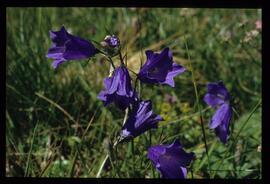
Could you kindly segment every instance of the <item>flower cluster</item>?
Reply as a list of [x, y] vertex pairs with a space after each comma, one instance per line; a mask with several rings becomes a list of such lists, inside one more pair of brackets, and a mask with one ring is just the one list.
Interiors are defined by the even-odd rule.
[[[130, 77], [128, 68], [124, 63], [121, 54], [121, 49], [120, 40], [114, 35], [107, 35], [104, 40], [100, 43], [100, 49], [91, 42], [68, 33], [63, 26], [59, 31], [50, 31], [50, 36], [54, 45], [48, 50], [47, 57], [55, 60], [52, 64], [54, 69], [58, 68], [61, 63], [72, 60], [77, 60], [89, 58], [99, 53], [105, 55], [114, 69], [110, 76], [104, 79], [104, 89], [98, 94], [98, 98], [103, 102], [104, 107], [112, 103], [122, 111], [128, 110], [127, 117], [119, 134], [121, 140], [129, 140], [141, 135], [150, 129], [154, 129], [158, 128], [158, 123], [164, 119], [161, 116], [153, 112], [151, 100], [145, 100], [141, 99], [136, 90], [136, 83], [139, 82], [155, 85], [167, 85], [171, 87], [175, 87], [174, 78], [186, 71], [186, 68], [174, 62], [172, 51], [168, 48], [164, 48], [160, 53], [156, 53], [150, 50], [146, 50], [146, 62], [141, 68], [138, 74], [136, 74], [135, 87], [132, 87], [132, 78]], [[153, 146], [148, 149], [148, 157], [152, 162], [161, 174], [163, 178], [186, 178], [187, 172], [186, 168], [195, 157], [194, 152], [186, 153], [177, 138], [171, 145], [159, 145]], [[231, 119], [232, 113], [231, 107], [229, 101], [230, 97], [228, 92], [222, 82], [210, 83], [207, 86], [208, 91], [204, 98], [205, 102], [217, 110], [212, 119], [210, 124], [210, 128], [215, 130], [217, 135], [223, 143], [226, 143], [229, 132], [229, 123]], [[115, 68], [112, 59], [115, 55], [119, 55], [121, 61], [120, 66]]]

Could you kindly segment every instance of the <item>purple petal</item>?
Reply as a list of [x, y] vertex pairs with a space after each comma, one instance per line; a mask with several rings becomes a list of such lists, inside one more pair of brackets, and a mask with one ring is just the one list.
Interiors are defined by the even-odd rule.
[[58, 54], [59, 55], [60, 53], [62, 58], [62, 55], [65, 50], [65, 48], [63, 47], [52, 47], [50, 48], [49, 48], [47, 56], [49, 58], [55, 58], [54, 54], [55, 55], [56, 54], [57, 55]]
[[169, 145], [166, 149], [166, 153], [172, 156], [179, 163], [179, 165], [184, 166], [189, 165], [189, 164], [194, 158], [194, 154], [193, 152], [189, 153], [187, 153], [183, 150], [181, 145], [178, 139], [176, 139], [173, 144]]
[[173, 143], [167, 146], [165, 146], [169, 149], [176, 148], [177, 149], [181, 149], [182, 147], [181, 143], [180, 143], [179, 139], [175, 139]]
[[87, 58], [92, 56], [96, 54], [97, 50], [96, 49], [92, 43], [73, 35], [69, 34], [64, 27], [63, 25], [59, 31], [50, 31], [50, 37], [53, 43], [47, 54], [47, 57], [50, 58], [54, 59], [54, 61], [52, 65], [55, 69], [56, 68], [62, 63], [65, 61], [72, 60], [78, 60]]
[[67, 60], [61, 59], [59, 60], [55, 60], [52, 64], [52, 65], [54, 69], [58, 68], [59, 65], [66, 61]]
[[174, 87], [174, 82], [173, 78], [179, 74], [184, 72], [185, 68], [173, 62], [172, 53], [169, 48], [166, 48], [161, 51], [161, 53], [155, 53], [151, 51], [150, 50], [146, 51], [147, 60], [141, 69], [138, 75], [139, 80], [140, 80], [145, 83], [156, 84], [154, 83], [161, 84], [167, 84], [173, 87]]
[[165, 165], [159, 164], [160, 165], [156, 168], [160, 171], [161, 175], [161, 177], [165, 179], [183, 179], [184, 177], [182, 173], [181, 167], [178, 167], [178, 165], [174, 163], [169, 164]]
[[[122, 129], [122, 131], [125, 130], [125, 132], [130, 132], [130, 136], [131, 134], [134, 138], [135, 137], [143, 133], [148, 130], [153, 128], [157, 128], [157, 124], [158, 122], [164, 120], [158, 115], [154, 114], [152, 110], [151, 101], [135, 101], [133, 104], [133, 106], [132, 111], [131, 111], [127, 120]], [[124, 133], [122, 133], [122, 136], [124, 136]]]
[[156, 145], [158, 146], [153, 146], [148, 149], [148, 153], [147, 157], [152, 161], [154, 165], [158, 164], [158, 159], [160, 155], [165, 154], [166, 150], [164, 146], [162, 145]]
[[156, 167], [161, 174], [163, 178], [186, 178], [187, 172], [186, 168], [185, 167], [195, 158], [194, 153], [187, 153], [183, 150], [179, 141], [180, 140], [176, 140], [170, 145], [162, 145], [152, 146], [152, 147], [148, 149], [148, 157]]
[[218, 105], [222, 104], [223, 102], [224, 104], [224, 100], [220, 98], [215, 95], [207, 93], [204, 97], [204, 101], [209, 105], [214, 108], [215, 107]]
[[216, 134], [224, 144], [226, 144], [229, 132], [229, 125], [232, 115], [232, 110], [230, 106], [225, 113], [224, 111], [224, 116], [221, 124], [215, 128], [215, 132]]
[[217, 135], [222, 143], [226, 144], [227, 143], [228, 133], [228, 129], [224, 126], [226, 125], [222, 125], [218, 126], [215, 130], [216, 135]]
[[155, 82], [161, 83], [161, 82], [165, 81], [167, 75], [170, 70], [172, 70], [172, 61], [170, 57], [169, 59], [168, 52], [169, 52], [168, 48], [166, 48], [159, 54], [153, 54], [152, 58], [150, 59], [150, 63], [146, 68], [146, 78]]
[[229, 100], [230, 96], [228, 91], [224, 85], [222, 81], [215, 83], [208, 83], [207, 86], [207, 90], [209, 94], [214, 95], [217, 97], [215, 98], [219, 98], [225, 102]]
[[147, 61], [149, 61], [152, 57], [154, 53], [154, 52], [150, 50], [146, 50], [148, 51], [145, 51], [145, 53], [147, 57]]
[[139, 103], [139, 107], [137, 111], [135, 116], [136, 118], [135, 128], [137, 128], [143, 123], [151, 116], [153, 112], [152, 111], [152, 106], [151, 101], [147, 100], [149, 101], [141, 101], [143, 102]]
[[63, 25], [59, 31], [49, 31], [50, 37], [54, 44], [54, 46], [64, 46], [64, 45], [69, 38], [70, 36], [67, 31], [66, 31], [64, 26]]
[[106, 106], [113, 102], [113, 97], [107, 94], [106, 91], [102, 91], [98, 94], [97, 98], [101, 100], [102, 102], [103, 100], [104, 106]]
[[106, 93], [105, 91], [101, 91], [98, 95], [97, 98], [103, 101], [106, 101], [107, 100]]
[[112, 94], [116, 92], [117, 91], [120, 80], [120, 73], [119, 68], [115, 70], [113, 74], [113, 75], [110, 80], [111, 80], [111, 82], [110, 86], [107, 90], [108, 94]]
[[130, 105], [128, 104], [131, 104], [133, 100], [131, 97], [116, 95], [118, 94], [109, 95], [112, 97], [112, 98], [114, 102], [117, 106], [119, 109], [124, 110]]
[[149, 64], [147, 65], [148, 69], [154, 67], [156, 65], [161, 64], [159, 63], [164, 63], [164, 60], [168, 60], [166, 59], [170, 60], [168, 52], [169, 52], [169, 48], [166, 48], [162, 50], [160, 54], [156, 53], [149, 54], [149, 50], [148, 53], [150, 57], [151, 54], [151, 57], [149, 59]]
[[112, 77], [108, 77], [104, 79], [103, 82], [104, 85], [106, 90], [108, 90], [110, 88], [112, 81]]
[[176, 140], [170, 145], [164, 145], [156, 146], [153, 148], [158, 148], [160, 151], [163, 147], [167, 151], [158, 152], [157, 150], [155, 154], [151, 153], [150, 157], [149, 157], [156, 166], [156, 167], [160, 172], [163, 178], [185, 178], [187, 173], [185, 166], [189, 165], [190, 163], [194, 158], [194, 153], [187, 153], [183, 150], [179, 141], [180, 140]]
[[128, 70], [124, 67], [120, 67], [119, 72], [120, 77], [119, 81], [120, 80], [117, 93], [119, 95], [125, 96], [125, 95], [129, 96], [133, 95], [132, 94], [131, 78], [130, 78]]
[[95, 52], [95, 47], [89, 42], [78, 37], [75, 37], [74, 35], [73, 39], [72, 39], [65, 43], [66, 50], [64, 53], [63, 57], [68, 60], [78, 60], [88, 58], [94, 55], [96, 51]]
[[227, 120], [230, 115], [230, 105], [225, 103], [221, 105], [217, 110], [211, 120], [210, 127], [212, 129], [216, 128], [218, 126], [222, 123], [224, 123], [224, 120]]
[[180, 167], [181, 171], [181, 176], [184, 178], [188, 177], [187, 176], [187, 169], [184, 167]]
[[48, 53], [47, 56], [47, 58], [51, 58], [55, 60], [65, 60], [63, 57], [63, 53]]
[[126, 128], [121, 131], [121, 135], [122, 137], [126, 137], [133, 136], [130, 134], [132, 133], [128, 131], [127, 128]]
[[[131, 79], [129, 75], [128, 70], [123, 66], [122, 66], [115, 69], [114, 72], [111, 77], [108, 77], [103, 80], [105, 90], [104, 88], [103, 94], [98, 98], [105, 101], [105, 104], [110, 104], [108, 103], [114, 102], [121, 110], [125, 110], [133, 101], [135, 101], [137, 94], [132, 88], [131, 83]], [[104, 97], [102, 96], [106, 96], [106, 100]]]
[[114, 35], [107, 35], [104, 40], [110, 47], [118, 47], [120, 43], [120, 40]]
[[174, 77], [182, 73], [187, 69], [182, 66], [175, 63], [173, 63], [173, 68], [172, 70], [168, 72], [166, 79], [163, 83], [162, 81], [162, 84], [167, 84], [171, 86], [172, 87], [174, 87], [175, 86]]

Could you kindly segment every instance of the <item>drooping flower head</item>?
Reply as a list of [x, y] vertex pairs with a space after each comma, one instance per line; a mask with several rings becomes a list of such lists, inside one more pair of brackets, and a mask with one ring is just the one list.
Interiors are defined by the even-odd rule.
[[52, 64], [53, 68], [55, 69], [61, 64], [67, 61], [72, 60], [78, 60], [88, 58], [94, 56], [97, 52], [97, 50], [92, 43], [79, 37], [69, 34], [66, 30], [64, 26], [63, 25], [59, 31], [50, 31], [50, 37], [53, 43], [51, 48], [49, 48], [48, 52], [47, 57], [50, 58], [54, 59], [54, 62]]
[[163, 120], [163, 118], [159, 115], [154, 114], [152, 110], [152, 105], [150, 100], [146, 100], [148, 101], [135, 101], [133, 104], [133, 108], [129, 115], [129, 116], [123, 127], [121, 132], [121, 136], [124, 138], [134, 138], [148, 130], [152, 128], [157, 128], [157, 124], [158, 122]]
[[228, 91], [224, 85], [222, 81], [215, 83], [208, 83], [207, 86], [207, 93], [204, 97], [204, 101], [209, 105], [212, 107], [217, 109], [210, 122], [210, 129], [215, 129], [216, 134], [224, 144], [228, 141], [227, 140], [229, 132], [229, 126], [232, 115], [232, 110], [230, 104], [230, 95]]
[[183, 150], [181, 145], [178, 139], [177, 139], [170, 145], [159, 145], [153, 146], [148, 149], [148, 158], [150, 159], [162, 176], [162, 178], [186, 178], [187, 174], [187, 170], [186, 168], [195, 157], [195, 155], [193, 152], [189, 153], [187, 153]]
[[176, 86], [175, 85], [174, 81], [174, 77], [184, 72], [186, 69], [182, 66], [173, 62], [172, 53], [169, 49], [170, 48], [165, 48], [160, 54], [158, 53], [154, 53], [153, 51], [149, 50], [146, 51], [147, 60], [146, 62], [141, 69], [138, 75], [138, 77], [142, 82], [152, 84], [166, 84], [172, 87]]
[[136, 95], [135, 91], [133, 91], [131, 84], [131, 80], [130, 76], [126, 67], [122, 66], [120, 66], [114, 70], [114, 72], [111, 77], [105, 78], [104, 81], [104, 85], [105, 89], [100, 92], [98, 96], [99, 99], [103, 101], [105, 106], [113, 102], [122, 110], [124, 110], [133, 102]]

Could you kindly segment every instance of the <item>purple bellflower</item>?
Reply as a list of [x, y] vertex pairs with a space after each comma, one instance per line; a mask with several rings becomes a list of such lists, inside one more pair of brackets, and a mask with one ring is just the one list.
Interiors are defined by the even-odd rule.
[[207, 86], [207, 93], [204, 97], [204, 101], [213, 108], [217, 109], [210, 122], [210, 129], [215, 129], [215, 133], [224, 144], [226, 144], [229, 132], [229, 125], [232, 115], [232, 109], [230, 105], [230, 95], [228, 91], [224, 85], [222, 81], [215, 83], [208, 83]]
[[126, 67], [122, 66], [120, 66], [114, 70], [114, 72], [112, 76], [104, 79], [104, 85], [105, 89], [100, 92], [98, 96], [99, 99], [103, 101], [105, 106], [113, 102], [122, 110], [125, 110], [134, 100], [136, 96], [136, 92], [132, 89], [130, 76]]
[[129, 116], [123, 127], [121, 132], [121, 136], [128, 139], [130, 138], [134, 138], [148, 130], [152, 128], [157, 128], [157, 124], [158, 122], [163, 120], [163, 118], [159, 115], [154, 114], [152, 110], [152, 105], [150, 100], [146, 100], [148, 101], [135, 101], [133, 104], [133, 108], [129, 115]]
[[54, 62], [52, 64], [53, 68], [55, 69], [61, 64], [67, 61], [72, 60], [78, 60], [88, 58], [94, 56], [97, 52], [97, 50], [92, 43], [88, 41], [73, 35], [69, 34], [66, 30], [64, 26], [63, 25], [59, 31], [50, 31], [50, 37], [53, 43], [51, 48], [49, 48], [48, 52], [47, 57], [50, 58], [54, 59]]
[[195, 154], [193, 152], [189, 153], [187, 153], [183, 150], [181, 145], [178, 139], [177, 139], [170, 145], [159, 145], [153, 146], [148, 149], [148, 157], [152, 162], [155, 166], [157, 170], [161, 173], [163, 179], [164, 178], [186, 178], [187, 174], [187, 171], [186, 166], [190, 164], [191, 161], [195, 158]]
[[166, 84], [172, 87], [176, 86], [175, 85], [174, 81], [174, 77], [184, 72], [186, 69], [182, 66], [173, 62], [172, 53], [169, 49], [170, 48], [166, 48], [159, 54], [154, 52], [150, 50], [145, 51], [147, 57], [147, 61], [146, 62], [141, 69], [138, 75], [138, 77], [142, 82], [146, 83], [155, 84], [155, 83], [160, 84]]

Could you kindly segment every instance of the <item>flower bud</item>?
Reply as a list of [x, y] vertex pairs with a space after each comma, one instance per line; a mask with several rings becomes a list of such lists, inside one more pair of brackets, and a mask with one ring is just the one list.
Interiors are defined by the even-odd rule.
[[114, 35], [107, 35], [101, 43], [100, 41], [101, 46], [104, 47], [105, 52], [110, 56], [112, 57], [118, 54], [118, 53], [120, 46], [120, 41], [118, 37]]
[[104, 39], [105, 42], [111, 47], [119, 47], [120, 44], [120, 40], [114, 35], [107, 35]]

